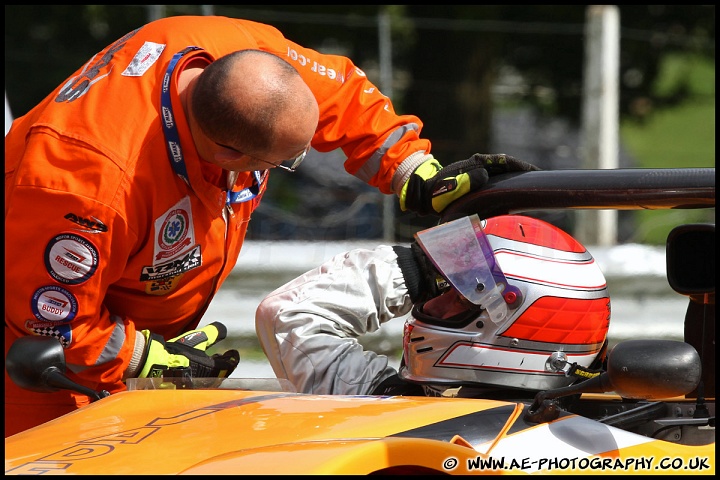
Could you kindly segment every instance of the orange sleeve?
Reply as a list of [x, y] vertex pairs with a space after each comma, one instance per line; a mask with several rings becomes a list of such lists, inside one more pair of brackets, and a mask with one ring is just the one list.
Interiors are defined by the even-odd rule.
[[[123, 217], [106, 203], [92, 199], [110, 197], [117, 187], [114, 180], [121, 177], [116, 167], [96, 153], [68, 142], [60, 142], [48, 132], [29, 134], [24, 153], [6, 139], [6, 155], [18, 162], [6, 168], [5, 241], [5, 282], [6, 288], [5, 321], [12, 335], [41, 334], [55, 337], [63, 344], [69, 372], [87, 386], [113, 392], [125, 389], [120, 380], [134, 347], [134, 326], [131, 321], [111, 314], [104, 305], [103, 299], [106, 291], [124, 269], [136, 239], [135, 232], [130, 231]], [[64, 165], [71, 158], [82, 158], [84, 167], [76, 171]]]
[[392, 193], [391, 182], [396, 169], [407, 157], [417, 152], [430, 153], [431, 142], [420, 137], [423, 124], [419, 118], [413, 115], [398, 115], [389, 99], [367, 78], [366, 74], [347, 57], [325, 54], [301, 46], [287, 39], [273, 27], [244, 21], [238, 21], [253, 34], [258, 43], [258, 48], [275, 53], [285, 59], [296, 68], [314, 93], [320, 107], [320, 120], [312, 145], [317, 151], [328, 152], [340, 148], [346, 155], [345, 169], [361, 180], [380, 189], [384, 193]]

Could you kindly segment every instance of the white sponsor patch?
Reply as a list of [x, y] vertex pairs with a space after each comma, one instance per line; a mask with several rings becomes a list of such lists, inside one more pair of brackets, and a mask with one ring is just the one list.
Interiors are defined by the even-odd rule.
[[190, 198], [185, 197], [167, 211], [161, 216], [155, 220], [154, 224], [156, 240], [155, 242], [153, 264], [155, 265], [164, 263], [167, 259], [172, 258], [183, 252], [188, 251], [195, 243], [193, 223]]
[[67, 290], [58, 286], [46, 286], [39, 289], [34, 293], [31, 305], [35, 318], [41, 321], [50, 322], [69, 322], [77, 315], [78, 306], [76, 298]]
[[147, 282], [156, 282], [176, 277], [188, 271], [199, 267], [202, 263], [201, 248], [199, 244], [189, 252], [163, 263], [143, 267], [141, 272], [140, 281]]
[[145, 42], [143, 45], [135, 55], [128, 66], [122, 73], [123, 76], [142, 76], [157, 60], [166, 47], [166, 44], [159, 44], [152, 42]]
[[98, 265], [98, 252], [94, 245], [86, 239], [78, 235], [72, 234], [60, 234], [51, 240], [46, 247], [45, 256], [45, 264], [48, 272], [54, 279], [63, 284], [76, 285], [86, 281], [94, 274]]

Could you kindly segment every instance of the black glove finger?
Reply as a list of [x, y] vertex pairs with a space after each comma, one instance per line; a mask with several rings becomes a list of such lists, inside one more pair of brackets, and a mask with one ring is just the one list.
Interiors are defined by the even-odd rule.
[[508, 172], [529, 171], [537, 171], [542, 170], [536, 166], [521, 160], [515, 158], [511, 156], [505, 156], [508, 167]]
[[185, 357], [189, 360], [189, 366], [172, 368], [168, 370], [168, 375], [179, 376], [178, 374], [172, 375], [173, 370], [184, 372], [190, 371], [190, 378], [195, 378], [216, 377], [213, 373], [215, 369], [215, 361], [202, 350], [199, 350], [184, 344], [175, 342], [165, 342], [165, 350], [172, 355], [181, 355]]
[[196, 361], [202, 361], [203, 358], [209, 358], [207, 354], [202, 350], [200, 350], [186, 344], [175, 342], [165, 342], [165, 350], [169, 353], [175, 355], [182, 355], [190, 359], [191, 362]]
[[238, 351], [234, 349], [226, 351], [222, 354], [215, 354], [211, 357], [213, 364], [213, 371], [211, 376], [216, 377], [226, 377], [230, 376], [237, 366], [239, 364], [240, 356]]
[[456, 177], [464, 173], [467, 174], [470, 180], [470, 192], [478, 189], [487, 183], [489, 176], [487, 171], [483, 164], [476, 161], [472, 158], [455, 162], [441, 169], [436, 176], [438, 183], [433, 189], [432, 196], [444, 193], [440, 187], [443, 179], [450, 179], [457, 182]]
[[239, 364], [240, 356], [238, 350], [229, 350], [222, 354], [216, 354], [209, 356], [203, 351], [192, 348], [182, 344], [176, 344], [168, 341], [166, 349], [173, 354], [186, 356], [189, 360], [189, 365], [192, 377], [193, 378], [228, 377]]
[[474, 154], [471, 159], [484, 167], [490, 176], [513, 172], [532, 171], [540, 170], [538, 167], [508, 155], [502, 154]]
[[214, 327], [217, 331], [217, 337], [214, 342], [208, 344], [208, 347], [213, 345], [223, 340], [227, 337], [227, 327], [223, 323], [219, 322], [212, 322], [207, 326], [203, 328], [203, 330], [209, 327]]
[[445, 166], [436, 174], [434, 178], [443, 178], [452, 177], [478, 169], [484, 169], [485, 165], [482, 161], [478, 162], [475, 157], [480, 154], [475, 154], [474, 156], [468, 159], [457, 161]]

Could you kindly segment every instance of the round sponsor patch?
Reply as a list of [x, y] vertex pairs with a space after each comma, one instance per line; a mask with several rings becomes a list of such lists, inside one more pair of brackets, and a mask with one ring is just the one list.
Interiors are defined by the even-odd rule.
[[31, 308], [35, 317], [40, 321], [59, 322], [69, 322], [76, 316], [78, 308], [77, 300], [72, 293], [62, 287], [52, 285], [42, 287], [35, 292], [31, 300]]
[[98, 263], [98, 252], [94, 245], [81, 236], [73, 234], [60, 234], [51, 240], [48, 244], [45, 251], [45, 263], [48, 273], [56, 280], [61, 283], [71, 285], [79, 284], [89, 279], [97, 269]]
[[181, 208], [177, 208], [169, 212], [166, 216], [159, 231], [158, 238], [158, 245], [163, 251], [175, 253], [188, 245], [188, 236], [190, 221], [189, 216], [187, 211]]

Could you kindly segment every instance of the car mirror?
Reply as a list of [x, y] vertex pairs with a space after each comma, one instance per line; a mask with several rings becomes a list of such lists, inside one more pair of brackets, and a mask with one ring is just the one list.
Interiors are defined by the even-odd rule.
[[674, 228], [668, 235], [666, 247], [666, 265], [668, 282], [672, 289], [678, 293], [685, 295], [693, 295], [715, 293], [715, 224], [686, 224]]

